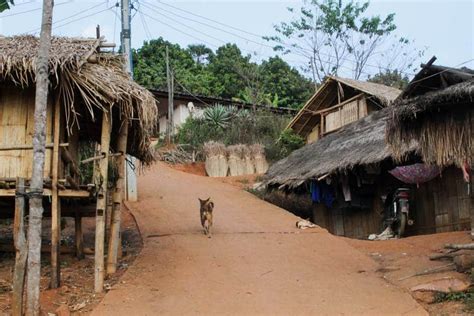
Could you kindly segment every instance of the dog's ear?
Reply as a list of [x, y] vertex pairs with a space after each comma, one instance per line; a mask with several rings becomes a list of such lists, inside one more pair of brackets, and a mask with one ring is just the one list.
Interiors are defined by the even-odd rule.
[[214, 204], [211, 200], [211, 203], [210, 201], [208, 205], [213, 209], [214, 208]]
[[198, 198], [199, 202], [200, 202], [201, 206], [205, 203], [205, 201], [200, 199], [201, 198]]

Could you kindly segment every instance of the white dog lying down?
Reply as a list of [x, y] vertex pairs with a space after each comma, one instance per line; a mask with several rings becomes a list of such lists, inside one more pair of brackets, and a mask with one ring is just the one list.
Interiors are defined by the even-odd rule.
[[317, 227], [317, 225], [313, 223], [306, 219], [303, 219], [296, 222], [296, 227], [300, 229], [304, 229]]

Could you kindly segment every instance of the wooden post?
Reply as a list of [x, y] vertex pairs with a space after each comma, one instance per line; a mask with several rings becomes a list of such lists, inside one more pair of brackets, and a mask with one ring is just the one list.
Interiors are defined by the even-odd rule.
[[83, 259], [84, 257], [83, 237], [82, 228], [82, 218], [78, 210], [76, 210], [75, 213], [75, 239], [76, 257], [79, 259]]
[[59, 154], [60, 128], [60, 98], [58, 94], [55, 104], [54, 109], [53, 152], [52, 161], [52, 186], [51, 191], [52, 193], [51, 202], [51, 274], [50, 287], [54, 289], [59, 287], [60, 283], [60, 254], [59, 249], [61, 237], [61, 218], [60, 203], [58, 193]]
[[117, 150], [123, 154], [118, 159], [117, 167], [118, 169], [118, 177], [113, 196], [113, 205], [111, 227], [108, 248], [107, 274], [112, 274], [116, 272], [117, 260], [118, 254], [121, 247], [120, 229], [121, 221], [121, 206], [124, 199], [124, 193], [125, 163], [128, 133], [128, 122], [126, 119], [122, 125], [119, 134], [117, 146]]
[[96, 293], [99, 293], [103, 291], [104, 277], [104, 248], [105, 226], [105, 215], [107, 199], [108, 171], [108, 163], [110, 143], [111, 121], [112, 120], [111, 113], [112, 108], [108, 108], [108, 112], [103, 112], [101, 139], [101, 153], [105, 158], [99, 161], [99, 175], [101, 182], [98, 190], [96, 212], [96, 225], [95, 248], [95, 277], [94, 288]]
[[24, 228], [25, 198], [24, 199], [25, 189], [25, 180], [22, 178], [18, 178], [17, 181], [15, 204], [14, 229], [13, 236], [16, 255], [13, 279], [13, 285], [12, 316], [19, 316], [23, 315], [23, 297], [25, 278], [27, 255], [27, 246]]

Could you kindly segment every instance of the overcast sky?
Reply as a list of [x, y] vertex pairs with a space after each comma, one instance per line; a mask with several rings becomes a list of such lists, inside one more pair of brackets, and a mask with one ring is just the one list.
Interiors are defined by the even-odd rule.
[[[281, 21], [287, 21], [291, 16], [286, 7], [298, 7], [302, 1], [282, 1], [270, 0], [252, 1], [248, 0], [192, 1], [174, 1], [142, 0], [133, 1], [139, 10], [134, 10], [134, 16], [132, 20], [132, 47], [139, 48], [143, 41], [161, 36], [170, 41], [185, 46], [196, 43], [203, 43], [214, 49], [226, 42], [237, 43], [244, 53], [251, 53], [257, 61], [275, 54], [267, 42], [256, 36], [241, 32], [189, 14], [185, 10], [254, 34], [273, 35], [273, 25]], [[455, 66], [474, 58], [474, 0], [452, 0], [438, 1], [418, 0], [414, 1], [402, 0], [372, 0], [368, 12], [382, 16], [392, 12], [396, 13], [395, 21], [398, 34], [415, 40], [417, 48], [426, 50], [424, 61], [434, 55], [438, 56], [437, 64]], [[55, 0], [53, 33], [57, 35], [72, 36], [95, 37], [95, 28], [98, 23], [108, 41], [119, 43], [120, 22], [119, 20], [120, 10], [114, 7], [116, 0], [103, 1]], [[16, 6], [0, 14], [0, 35], [8, 35], [39, 32], [42, 0], [15, 0]], [[296, 67], [303, 62], [302, 57], [295, 55], [288, 55], [283, 58]], [[463, 66], [474, 68], [474, 62], [470, 61]], [[193, 21], [207, 23], [210, 27]], [[146, 3], [140, 6], [141, 1]]]

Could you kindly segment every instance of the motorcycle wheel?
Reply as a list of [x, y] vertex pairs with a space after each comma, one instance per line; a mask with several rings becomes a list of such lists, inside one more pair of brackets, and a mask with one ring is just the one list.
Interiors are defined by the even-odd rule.
[[402, 212], [400, 212], [398, 216], [398, 221], [397, 234], [399, 237], [403, 237], [405, 233], [405, 229], [407, 224], [407, 214]]

